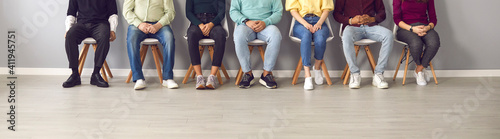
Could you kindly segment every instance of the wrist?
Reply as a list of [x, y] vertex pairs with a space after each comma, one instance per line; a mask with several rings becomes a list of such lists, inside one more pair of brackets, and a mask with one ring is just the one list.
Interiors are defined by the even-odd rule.
[[352, 18], [349, 18], [349, 25], [352, 25]]

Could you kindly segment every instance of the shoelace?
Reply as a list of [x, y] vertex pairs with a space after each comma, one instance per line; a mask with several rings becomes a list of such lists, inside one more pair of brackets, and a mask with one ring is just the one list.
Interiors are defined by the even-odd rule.
[[251, 76], [247, 74], [245, 74], [242, 79], [242, 81], [249, 81], [249, 80]]
[[383, 75], [381, 74], [377, 74], [377, 75], [381, 81], [384, 81], [385, 80]]
[[273, 81], [274, 78], [273, 77], [271, 74], [269, 74], [264, 77], [269, 81]]
[[203, 84], [204, 82], [204, 80], [202, 76], [198, 76], [197, 79], [197, 84]]
[[208, 82], [215, 83], [215, 77], [214, 76], [209, 76], [208, 79], [207, 83]]

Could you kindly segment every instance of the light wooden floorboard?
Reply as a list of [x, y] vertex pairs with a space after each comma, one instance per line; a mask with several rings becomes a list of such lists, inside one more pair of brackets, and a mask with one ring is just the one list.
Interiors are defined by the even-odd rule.
[[[443, 135], [450, 139], [467, 138], [496, 139], [500, 138], [500, 77], [468, 78], [438, 78], [440, 85], [435, 85], [432, 81], [426, 86], [417, 86], [414, 79], [409, 77], [405, 86], [401, 85], [401, 78], [394, 82], [387, 78], [391, 89], [379, 89], [371, 86], [371, 78], [362, 78], [362, 89], [353, 90], [341, 84], [340, 78], [333, 78], [333, 85], [315, 86], [315, 91], [303, 91], [303, 78], [299, 78], [298, 85], [291, 85], [291, 78], [278, 78], [279, 89], [270, 90], [257, 83], [249, 89], [239, 89], [234, 84], [234, 78], [214, 90], [195, 90], [193, 79], [186, 84], [180, 84], [180, 89], [169, 89], [162, 87], [156, 77], [147, 77], [148, 89], [137, 91], [133, 90], [134, 83], [124, 83], [125, 77], [110, 78], [110, 88], [100, 88], [90, 85], [88, 76], [82, 77], [82, 85], [72, 88], [62, 88], [61, 84], [68, 77], [64, 76], [18, 76], [16, 100], [16, 132], [7, 131], [8, 94], [6, 75], [0, 77], [0, 111], [3, 113], [1, 117], [0, 138], [5, 139], [17, 138], [21, 139], [56, 138], [87, 139], [100, 137], [108, 139], [139, 138], [196, 139], [295, 139], [378, 138], [386, 139], [417, 138], [431, 138], [435, 132]], [[106, 130], [106, 125], [110, 126], [113, 130]], [[175, 79], [179, 84], [183, 79]]]

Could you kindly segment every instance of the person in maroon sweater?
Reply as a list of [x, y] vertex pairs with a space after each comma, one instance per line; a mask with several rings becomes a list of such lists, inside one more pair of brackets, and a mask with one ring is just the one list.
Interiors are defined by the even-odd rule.
[[384, 4], [382, 0], [336, 0], [335, 7], [333, 14], [336, 21], [344, 24], [343, 28], [344, 28], [342, 40], [344, 53], [351, 72], [349, 87], [352, 89], [360, 88], [361, 77], [360, 76], [360, 71], [356, 63], [356, 58], [354, 46], [354, 42], [364, 39], [370, 39], [382, 43], [382, 45], [379, 54], [379, 58], [375, 70], [375, 74], [373, 78], [372, 84], [379, 88], [388, 88], [388, 83], [384, 80], [383, 73], [387, 64], [388, 58], [393, 46], [393, 36], [390, 30], [384, 27], [377, 25], [381, 22], [384, 21], [386, 17]]
[[[437, 23], [436, 13], [435, 11], [434, 0], [394, 0], [393, 3], [394, 17], [394, 21], [399, 27], [397, 34], [397, 39], [407, 43], [410, 49], [410, 52], [417, 66], [414, 73], [418, 85], [426, 85], [429, 78], [425, 79], [427, 75], [425, 75], [424, 69], [429, 66], [430, 62], [436, 54], [440, 46], [440, 41], [438, 33], [433, 29]], [[426, 47], [424, 51], [423, 49], [424, 43]]]

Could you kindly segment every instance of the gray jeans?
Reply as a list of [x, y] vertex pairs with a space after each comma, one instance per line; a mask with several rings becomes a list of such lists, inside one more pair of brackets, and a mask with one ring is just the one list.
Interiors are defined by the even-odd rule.
[[[421, 65], [425, 67], [426, 68], [436, 54], [440, 46], [440, 39], [438, 33], [433, 29], [429, 30], [426, 35], [421, 37], [414, 33], [404, 29], [399, 28], [397, 32], [397, 36], [398, 40], [402, 41], [407, 43], [409, 47], [411, 55], [412, 55], [413, 59], [417, 65]], [[426, 24], [420, 23], [414, 23], [410, 25], [413, 26], [424, 25]], [[424, 45], [424, 43], [426, 47], [424, 51], [423, 49]]]

